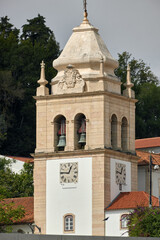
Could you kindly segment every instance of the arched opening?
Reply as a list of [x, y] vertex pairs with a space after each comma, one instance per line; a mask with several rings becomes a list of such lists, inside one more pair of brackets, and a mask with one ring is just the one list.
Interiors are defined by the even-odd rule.
[[117, 118], [115, 114], [113, 114], [111, 120], [111, 145], [113, 149], [116, 149], [117, 147]]
[[74, 128], [74, 141], [75, 149], [84, 149], [84, 148], [86, 144], [86, 118], [84, 114], [80, 113], [81, 114], [77, 114], [75, 118], [74, 125], [75, 123]]
[[127, 144], [128, 140], [127, 137], [127, 133], [128, 123], [126, 117], [123, 117], [121, 127], [121, 145], [122, 151], [126, 151], [127, 149]]
[[20, 229], [19, 230], [18, 228], [17, 233], [25, 234], [24, 230]]
[[75, 230], [75, 216], [72, 214], [66, 214], [64, 217], [64, 233], [70, 233], [68, 232], [73, 233]]
[[55, 146], [58, 151], [64, 151], [66, 144], [66, 118], [62, 115], [60, 115], [56, 117], [54, 121], [54, 137], [55, 141], [54, 142]]

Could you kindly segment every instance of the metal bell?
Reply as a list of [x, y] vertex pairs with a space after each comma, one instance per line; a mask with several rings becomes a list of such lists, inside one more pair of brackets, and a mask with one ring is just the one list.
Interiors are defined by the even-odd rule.
[[86, 143], [86, 133], [84, 132], [83, 131], [80, 135], [80, 139], [78, 143], [81, 144], [85, 145]]
[[65, 147], [66, 145], [66, 136], [65, 135], [61, 135], [60, 137], [59, 135], [59, 141], [57, 147]]

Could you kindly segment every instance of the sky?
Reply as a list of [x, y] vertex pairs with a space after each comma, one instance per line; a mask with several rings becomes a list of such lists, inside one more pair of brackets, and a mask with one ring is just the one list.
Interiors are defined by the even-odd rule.
[[[132, 54], [137, 60], [142, 59], [146, 64], [150, 66], [154, 74], [160, 79], [160, 0], [87, 0], [88, 18], [91, 24], [98, 28], [100, 34], [111, 54], [115, 59], [119, 59], [117, 54], [126, 51]], [[46, 25], [53, 31], [56, 39], [60, 44], [60, 48], [63, 49], [70, 36], [72, 33], [72, 29], [80, 24], [83, 19], [83, 0], [8, 0], [0, 0], [0, 17], [7, 16], [9, 17], [12, 24], [19, 29], [25, 24], [27, 23], [27, 19], [31, 19], [37, 17], [38, 13], [44, 17], [46, 21]]]

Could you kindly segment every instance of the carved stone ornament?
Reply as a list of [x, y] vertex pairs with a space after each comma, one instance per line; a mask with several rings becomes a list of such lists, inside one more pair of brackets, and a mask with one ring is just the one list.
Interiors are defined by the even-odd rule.
[[58, 94], [73, 93], [80, 93], [84, 91], [85, 82], [82, 78], [78, 70], [76, 69], [71, 65], [69, 65], [64, 72], [64, 75], [62, 79], [58, 81], [57, 92]]

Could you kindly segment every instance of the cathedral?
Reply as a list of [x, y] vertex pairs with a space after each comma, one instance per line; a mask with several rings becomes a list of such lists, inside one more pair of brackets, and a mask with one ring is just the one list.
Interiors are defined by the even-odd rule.
[[91, 25], [88, 19], [86, 8], [84, 14], [84, 18], [79, 27], [75, 27], [71, 36], [61, 54], [57, 59], [53, 61], [53, 66], [58, 72], [55, 78], [51, 79], [51, 94], [46, 86], [48, 82], [45, 78], [45, 64], [42, 60], [41, 67], [41, 74], [35, 98], [36, 102], [36, 147], [34, 155], [34, 217], [36, 225], [40, 226], [43, 234], [63, 234], [105, 236], [105, 209], [120, 192], [128, 192], [137, 191], [137, 157], [135, 153], [135, 105], [136, 101], [130, 77], [130, 70], [128, 65], [127, 72], [126, 88], [121, 95], [121, 81], [115, 76], [114, 71], [118, 66], [118, 62], [113, 58], [98, 32], [98, 29]]

